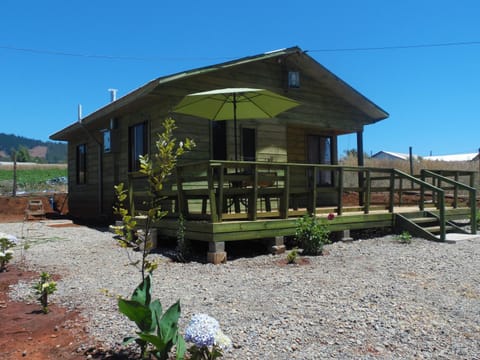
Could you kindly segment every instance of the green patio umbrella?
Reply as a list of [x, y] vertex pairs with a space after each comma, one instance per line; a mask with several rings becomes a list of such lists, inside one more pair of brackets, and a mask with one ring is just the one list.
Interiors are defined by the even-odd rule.
[[173, 110], [175, 112], [208, 119], [215, 121], [228, 120], [234, 120], [235, 160], [238, 160], [237, 149], [237, 120], [242, 119], [261, 119], [272, 118], [279, 114], [296, 106], [301, 105], [296, 101], [265, 89], [245, 88], [224, 88], [190, 94], [183, 98]]

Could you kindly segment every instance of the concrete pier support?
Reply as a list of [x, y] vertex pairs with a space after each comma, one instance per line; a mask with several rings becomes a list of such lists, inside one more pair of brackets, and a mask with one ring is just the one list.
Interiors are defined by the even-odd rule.
[[207, 261], [210, 263], [217, 264], [226, 263], [227, 259], [227, 254], [225, 251], [225, 243], [223, 242], [216, 242], [213, 241], [209, 242], [209, 250], [207, 254]]
[[284, 244], [284, 236], [277, 236], [275, 237], [266, 239], [269, 252], [276, 255], [281, 254], [285, 252], [286, 248]]
[[338, 241], [348, 242], [353, 241], [353, 239], [350, 235], [350, 230], [344, 230], [336, 232], [336, 237]]

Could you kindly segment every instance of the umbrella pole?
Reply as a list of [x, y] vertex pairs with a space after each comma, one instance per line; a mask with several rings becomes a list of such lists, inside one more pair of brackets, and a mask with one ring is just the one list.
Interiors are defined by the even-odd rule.
[[236, 95], [237, 94], [233, 93], [233, 105], [234, 123], [234, 135], [235, 157], [235, 161], [238, 161], [238, 152], [237, 147], [238, 149], [237, 142], [237, 127], [236, 110], [237, 106], [236, 101]]

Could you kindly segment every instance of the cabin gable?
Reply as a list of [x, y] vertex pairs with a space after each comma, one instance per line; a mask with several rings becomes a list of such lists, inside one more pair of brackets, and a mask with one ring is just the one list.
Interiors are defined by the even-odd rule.
[[[129, 129], [136, 124], [145, 123], [147, 134], [146, 142], [148, 152], [154, 152], [158, 133], [163, 132], [162, 123], [169, 116], [174, 117], [177, 127], [175, 134], [176, 139], [192, 138], [196, 144], [196, 149], [182, 157], [180, 164], [213, 159], [217, 142], [226, 142], [225, 160], [234, 160], [234, 121], [224, 121], [224, 138], [219, 138], [212, 121], [196, 117], [173, 113], [172, 109], [189, 93], [231, 87], [264, 88], [297, 101], [302, 104], [271, 119], [242, 120], [237, 122], [237, 137], [239, 160], [250, 160], [279, 163], [294, 162], [308, 162], [307, 138], [313, 135], [326, 135], [332, 147], [329, 160], [334, 165], [339, 160], [336, 148], [338, 135], [363, 131], [364, 126], [386, 117], [386, 113], [335, 76], [298, 48], [290, 48], [156, 79], [53, 135], [51, 139], [69, 141], [69, 207], [72, 215], [81, 217], [86, 215], [111, 217], [114, 200], [114, 185], [128, 181], [128, 175], [131, 170]], [[87, 147], [88, 178], [86, 184], [76, 184], [76, 147], [83, 142]], [[289, 72], [296, 72], [300, 82], [295, 88], [288, 85]], [[308, 180], [298, 174], [292, 174], [300, 184]], [[107, 137], [111, 141], [108, 147], [104, 142]]]

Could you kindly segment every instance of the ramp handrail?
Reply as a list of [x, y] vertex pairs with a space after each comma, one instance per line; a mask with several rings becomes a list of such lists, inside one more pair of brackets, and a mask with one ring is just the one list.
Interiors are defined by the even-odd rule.
[[[460, 188], [469, 192], [469, 202], [471, 222], [471, 233], [476, 235], [477, 229], [477, 225], [476, 218], [477, 214], [476, 199], [476, 189], [472, 187], [449, 178], [441, 175], [432, 171], [423, 169], [421, 172], [421, 177], [424, 182], [427, 175], [431, 177], [440, 181], [445, 182], [449, 184], [454, 186], [455, 198], [457, 193], [457, 188]], [[423, 197], [423, 187], [421, 193], [421, 197]], [[455, 203], [456, 206], [456, 200]]]

